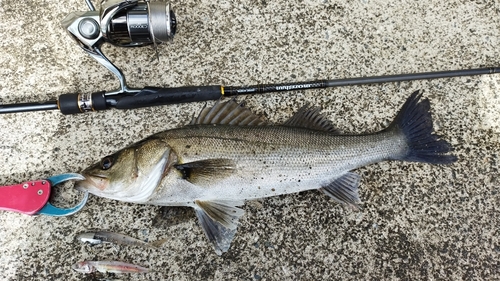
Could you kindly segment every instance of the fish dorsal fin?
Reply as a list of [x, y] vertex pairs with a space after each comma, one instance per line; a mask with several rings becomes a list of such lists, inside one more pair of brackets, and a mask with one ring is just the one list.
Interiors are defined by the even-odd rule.
[[249, 109], [245, 107], [245, 102], [237, 103], [234, 98], [226, 102], [217, 101], [217, 103], [212, 107], [204, 107], [198, 116], [193, 118], [189, 125], [212, 124], [243, 126], [247, 125], [252, 126], [265, 125], [266, 121], [260, 116], [254, 113]]
[[231, 175], [235, 170], [236, 166], [233, 160], [229, 159], [207, 159], [203, 160], [174, 165], [175, 168], [182, 173], [182, 178], [194, 184], [201, 186], [208, 186], [212, 185], [218, 181]]
[[340, 133], [334, 127], [331, 121], [329, 120], [320, 113], [321, 109], [319, 107], [315, 107], [307, 105], [304, 105], [290, 118], [283, 124], [285, 126], [305, 128], [309, 129], [321, 131], [325, 131], [335, 133]]
[[346, 205], [352, 208], [352, 209], [359, 210], [361, 201], [359, 197], [359, 193], [360, 175], [350, 172], [349, 172], [336, 179], [328, 185], [319, 189], [321, 191], [339, 203]]
[[236, 232], [239, 218], [244, 214], [244, 210], [235, 206], [240, 206], [245, 203], [242, 201], [226, 201], [222, 200], [218, 201], [205, 201], [195, 200], [195, 207], [196, 215], [208, 239], [213, 245], [217, 255], [220, 255], [228, 250]]

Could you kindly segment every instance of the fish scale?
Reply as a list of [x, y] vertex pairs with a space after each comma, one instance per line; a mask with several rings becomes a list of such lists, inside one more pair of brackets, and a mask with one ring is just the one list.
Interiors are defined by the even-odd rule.
[[103, 159], [82, 172], [86, 179], [77, 183], [77, 187], [98, 196], [129, 202], [167, 206], [192, 206], [205, 233], [219, 255], [228, 250], [236, 231], [239, 218], [245, 213], [240, 207], [247, 200], [316, 189], [338, 202], [358, 210], [360, 176], [350, 171], [360, 167], [385, 160], [396, 160], [445, 164], [455, 162], [457, 157], [447, 154], [452, 147], [433, 132], [429, 101], [421, 98], [421, 93], [415, 92], [407, 100], [391, 125], [380, 132], [362, 135], [342, 135], [336, 132], [330, 121], [320, 114], [318, 108], [305, 106], [282, 125], [269, 125], [259, 117], [233, 100], [203, 109], [198, 118], [194, 118], [190, 125], [156, 134]]

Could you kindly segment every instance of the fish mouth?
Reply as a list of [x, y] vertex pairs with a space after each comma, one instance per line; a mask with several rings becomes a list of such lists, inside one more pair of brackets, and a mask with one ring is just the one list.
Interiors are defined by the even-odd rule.
[[97, 190], [102, 191], [106, 189], [109, 185], [110, 181], [109, 180], [106, 176], [102, 175], [94, 175], [84, 174], [85, 178], [85, 180], [77, 182], [75, 186], [76, 189], [80, 191], [84, 192], [88, 191], [92, 193], [92, 190]]

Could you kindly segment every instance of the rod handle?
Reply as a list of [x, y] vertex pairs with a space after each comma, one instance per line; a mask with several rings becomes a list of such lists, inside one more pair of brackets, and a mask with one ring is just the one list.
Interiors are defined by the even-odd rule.
[[154, 106], [201, 101], [216, 100], [222, 97], [224, 89], [219, 85], [213, 85], [211, 86], [196, 86], [172, 88], [146, 87], [137, 93], [133, 94], [128, 94], [120, 97], [116, 97], [116, 103], [113, 104], [116, 109], [129, 109]]

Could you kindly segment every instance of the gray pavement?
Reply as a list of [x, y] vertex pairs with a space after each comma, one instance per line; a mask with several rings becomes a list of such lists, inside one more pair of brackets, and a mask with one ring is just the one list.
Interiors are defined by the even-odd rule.
[[[56, 218], [43, 216], [33, 217], [11, 212], [0, 212], [0, 280], [89, 280], [101, 278], [74, 272], [70, 265], [82, 260], [120, 260], [152, 268], [153, 273], [113, 277], [125, 280], [489, 280], [500, 277], [499, 205], [500, 97], [500, 74], [492, 75], [303, 91], [242, 97], [252, 109], [274, 122], [282, 122], [305, 103], [318, 105], [340, 130], [347, 133], [373, 132], [386, 126], [411, 92], [421, 89], [430, 100], [436, 131], [454, 146], [459, 161], [449, 166], [394, 162], [386, 162], [361, 168], [357, 172], [362, 175], [361, 192], [364, 208], [359, 212], [348, 211], [317, 191], [247, 202], [238, 232], [230, 250], [221, 257], [217, 257], [192, 214], [176, 225], [152, 224], [159, 211], [159, 207], [129, 204], [93, 197], [82, 211], [72, 217]], [[108, 46], [103, 50], [124, 72], [131, 86], [243, 85], [486, 67], [500, 65], [500, 4], [499, 0], [479, 1], [379, 1], [367, 0], [245, 1], [182, 0], [170, 3], [178, 16], [179, 28], [174, 42], [159, 46], [159, 63], [152, 48], [126, 49]], [[104, 156], [153, 133], [183, 125], [202, 108], [203, 102], [124, 111], [113, 110], [65, 117], [57, 111], [1, 115], [0, 184], [10, 184], [67, 172], [77, 172]], [[24, 1], [2, 0], [0, 4], [0, 103], [33, 102], [53, 99], [60, 94], [115, 89], [119, 83], [108, 71], [82, 52], [60, 26], [60, 21], [70, 12], [87, 9], [84, 1]], [[123, 247], [84, 245], [74, 240], [79, 232], [98, 229], [119, 232], [150, 241], [168, 238], [160, 250]], [[80, 194], [68, 185], [57, 190], [54, 200], [66, 204], [77, 201]]]

